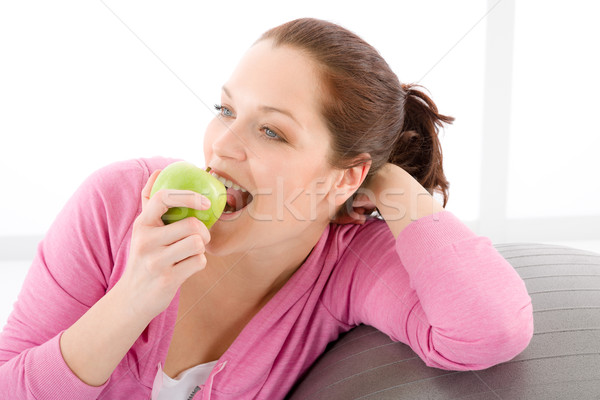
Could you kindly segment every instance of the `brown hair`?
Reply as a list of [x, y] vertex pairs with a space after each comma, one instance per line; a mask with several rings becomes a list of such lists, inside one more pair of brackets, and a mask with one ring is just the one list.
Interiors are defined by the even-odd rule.
[[[328, 162], [336, 168], [349, 168], [368, 161], [357, 157], [362, 153], [370, 153], [371, 167], [363, 186], [386, 162], [396, 164], [405, 170], [433, 195], [434, 190], [443, 193], [443, 207], [447, 204], [449, 184], [443, 172], [441, 146], [437, 136], [442, 123], [452, 123], [454, 118], [439, 114], [436, 106], [428, 96], [418, 89], [419, 85], [402, 84], [378, 51], [355, 34], [342, 27], [330, 22], [309, 18], [304, 18], [288, 22], [264, 33], [258, 41], [269, 39], [277, 46], [288, 45], [305, 52], [318, 63], [323, 77], [324, 93], [322, 113], [332, 134], [332, 147]], [[341, 214], [352, 210], [353, 195], [340, 210]]]

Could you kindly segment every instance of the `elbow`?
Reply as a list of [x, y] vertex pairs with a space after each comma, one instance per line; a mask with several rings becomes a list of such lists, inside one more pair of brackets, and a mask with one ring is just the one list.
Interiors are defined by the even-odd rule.
[[424, 360], [428, 366], [449, 370], [463, 371], [470, 370], [482, 370], [511, 360], [524, 351], [528, 346], [533, 336], [533, 314], [530, 302], [510, 317], [506, 316], [481, 322], [475, 330], [465, 334], [462, 340], [436, 337], [430, 337], [430, 349], [435, 349], [432, 353], [433, 357]]
[[489, 346], [497, 349], [497, 356], [490, 359], [482, 369], [491, 367], [491, 366], [512, 360], [527, 348], [533, 336], [534, 328], [532, 305], [529, 303], [520, 310], [514, 319], [505, 321], [501, 327], [498, 327], [498, 332], [490, 340]]
[[530, 302], [510, 317], [498, 319], [493, 325], [489, 327], [488, 334], [482, 336], [477, 345], [473, 350], [474, 354], [479, 356], [474, 361], [469, 369], [476, 370], [480, 370], [489, 368], [495, 365], [510, 361], [524, 351], [528, 346], [533, 336], [534, 327], [533, 320], [533, 313], [531, 304]]

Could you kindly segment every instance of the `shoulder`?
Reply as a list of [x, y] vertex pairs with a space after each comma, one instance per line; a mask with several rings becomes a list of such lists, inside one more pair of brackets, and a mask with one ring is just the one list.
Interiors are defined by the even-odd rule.
[[131, 185], [144, 187], [146, 181], [153, 171], [163, 168], [179, 159], [160, 157], [140, 158], [117, 161], [106, 165], [94, 171], [87, 180], [92, 183], [110, 188], [114, 183], [119, 182], [123, 185], [131, 186]]
[[77, 189], [61, 212], [63, 214], [57, 219], [76, 220], [99, 229], [103, 225], [111, 237], [122, 237], [126, 232], [129, 226], [141, 210], [141, 192], [149, 177], [154, 170], [163, 168], [173, 162], [179, 160], [165, 157], [152, 157], [123, 160], [108, 164], [92, 172]]
[[84, 191], [88, 194], [95, 194], [96, 198], [106, 204], [124, 208], [132, 203], [140, 203], [140, 195], [142, 190], [153, 171], [164, 168], [168, 165], [179, 160], [177, 159], [162, 157], [153, 157], [151, 158], [140, 158], [117, 161], [106, 165], [98, 169], [91, 174], [84, 183]]
[[150, 158], [140, 158], [117, 161], [103, 166], [95, 170], [87, 177], [79, 188], [75, 195], [78, 199], [85, 201], [86, 199], [97, 204], [98, 201], [107, 204], [117, 203], [117, 205], [123, 206], [130, 202], [137, 202], [142, 189], [146, 183], [150, 175], [157, 169], [161, 169], [174, 162], [180, 160], [176, 159], [161, 157], [154, 157]]
[[342, 261], [343, 259], [359, 257], [377, 257], [382, 256], [386, 253], [391, 252], [395, 254], [395, 239], [386, 222], [382, 219], [373, 217], [368, 219], [364, 224], [346, 224], [340, 225], [331, 223], [329, 233], [329, 252], [337, 252], [337, 261]]
[[336, 242], [342, 245], [351, 243], [352, 242], [363, 242], [367, 243], [382, 240], [394, 240], [393, 236], [386, 222], [380, 218], [373, 217], [368, 219], [363, 225], [355, 224], [344, 224], [342, 225], [331, 223], [330, 228], [331, 235], [335, 238]]

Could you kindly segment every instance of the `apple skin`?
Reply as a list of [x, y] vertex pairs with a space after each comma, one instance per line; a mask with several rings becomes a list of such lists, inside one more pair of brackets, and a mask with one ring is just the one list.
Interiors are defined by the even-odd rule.
[[227, 198], [225, 186], [211, 174], [187, 161], [178, 161], [170, 164], [161, 171], [151, 189], [150, 198], [159, 190], [165, 189], [190, 190], [201, 194], [208, 198], [211, 202], [211, 207], [207, 210], [199, 210], [183, 207], [174, 207], [169, 209], [161, 218], [165, 224], [169, 224], [191, 216], [195, 217], [204, 223], [208, 229], [219, 219], [226, 205]]

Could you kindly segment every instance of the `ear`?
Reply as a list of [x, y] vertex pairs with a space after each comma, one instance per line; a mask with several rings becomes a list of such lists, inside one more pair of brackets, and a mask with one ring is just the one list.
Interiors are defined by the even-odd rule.
[[353, 167], [347, 169], [341, 170], [339, 175], [331, 190], [335, 197], [334, 201], [336, 206], [340, 206], [345, 203], [348, 198], [359, 188], [365, 179], [371, 166], [371, 159], [369, 153], [363, 153], [357, 157], [357, 160], [365, 160]]

